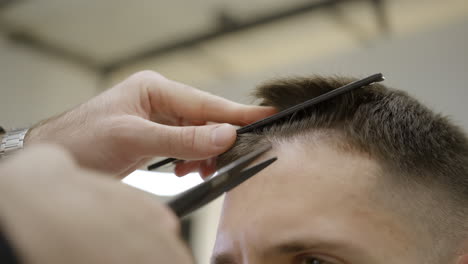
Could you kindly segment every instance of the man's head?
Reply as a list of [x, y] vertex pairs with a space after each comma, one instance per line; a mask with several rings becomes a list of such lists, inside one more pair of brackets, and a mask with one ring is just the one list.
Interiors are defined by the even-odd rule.
[[[261, 131], [240, 136], [234, 148], [217, 160], [221, 166], [265, 144], [272, 144], [273, 148], [268, 155], [279, 157], [276, 162], [228, 194], [225, 201], [213, 258], [215, 264], [275, 263], [308, 264], [330, 263], [334, 264], [419, 263], [458, 263], [464, 263], [459, 256], [468, 253], [468, 142], [463, 132], [441, 116], [433, 113], [403, 92], [386, 88], [379, 84], [374, 84], [312, 107]], [[314, 77], [278, 80], [259, 87], [256, 96], [263, 100], [262, 104], [274, 106], [282, 110], [353, 81], [353, 79]]]

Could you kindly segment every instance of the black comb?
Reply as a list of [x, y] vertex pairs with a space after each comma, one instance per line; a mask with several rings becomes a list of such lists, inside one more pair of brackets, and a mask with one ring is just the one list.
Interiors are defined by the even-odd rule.
[[[291, 107], [271, 116], [253, 123], [237, 129], [237, 133], [238, 135], [251, 132], [265, 127], [274, 123], [296, 112], [330, 99], [340, 95], [373, 83], [378, 82], [385, 80], [384, 76], [380, 72], [367, 77], [350, 83], [326, 93]], [[174, 158], [168, 158], [148, 166], [148, 170], [153, 170], [164, 165], [173, 162], [181, 161]]]

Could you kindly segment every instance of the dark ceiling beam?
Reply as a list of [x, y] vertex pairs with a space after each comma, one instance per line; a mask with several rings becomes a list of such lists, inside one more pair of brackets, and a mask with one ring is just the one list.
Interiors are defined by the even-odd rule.
[[102, 67], [89, 58], [78, 53], [73, 52], [72, 50], [66, 49], [43, 40], [27, 32], [28, 31], [12, 30], [10, 28], [4, 33], [8, 40], [13, 42], [24, 46], [31, 47], [43, 54], [46, 54], [59, 59], [68, 61], [73, 63], [84, 67], [90, 70], [95, 72], [99, 72]]
[[20, 2], [23, 0], [0, 0], [0, 10], [4, 9], [12, 5], [13, 4], [15, 4]]
[[279, 12], [261, 17], [258, 17], [252, 20], [244, 22], [237, 22], [225, 13], [221, 13], [221, 28], [208, 32], [197, 34], [175, 42], [171, 42], [164, 45], [160, 45], [154, 48], [142, 51], [131, 56], [119, 59], [102, 67], [102, 74], [108, 74], [126, 66], [134, 64], [145, 59], [152, 58], [178, 50], [186, 48], [192, 47], [203, 42], [211, 40], [233, 33], [276, 22], [280, 20], [315, 11], [325, 8], [329, 8], [341, 3], [352, 1], [350, 0], [324, 0], [320, 1], [312, 1], [304, 5], [295, 7], [290, 9], [286, 9]]
[[[360, 24], [351, 17], [341, 8], [337, 4], [328, 10], [330, 14], [334, 16], [335, 20], [340, 26], [344, 28], [356, 37], [357, 40], [364, 44], [368, 43], [369, 39], [369, 32]], [[386, 13], [384, 4], [384, 0], [365, 0], [371, 5], [371, 9], [373, 9], [373, 13], [375, 16], [376, 24], [380, 35], [388, 35], [390, 32], [390, 28]]]
[[385, 4], [385, 0], [369, 0], [372, 2], [377, 22], [382, 33], [389, 35], [391, 31], [390, 22], [388, 18], [388, 14], [386, 10]]

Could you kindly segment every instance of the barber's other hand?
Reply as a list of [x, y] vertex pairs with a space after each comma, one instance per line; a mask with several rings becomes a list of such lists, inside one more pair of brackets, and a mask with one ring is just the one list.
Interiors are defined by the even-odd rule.
[[204, 160], [224, 152], [234, 143], [236, 136], [234, 127], [226, 124], [206, 125], [207, 122], [226, 123], [238, 125], [245, 125], [272, 114], [274, 110], [268, 107], [250, 106], [238, 104], [168, 79], [157, 73], [149, 71], [144, 71], [133, 75], [126, 80], [87, 102], [57, 117], [45, 121], [30, 130], [26, 138], [26, 145], [36, 142], [54, 142], [66, 147], [75, 157], [81, 166], [96, 169], [116, 175], [125, 176], [141, 165], [147, 158], [155, 156], [166, 156], [184, 159]]
[[170, 211], [148, 194], [125, 185], [116, 179], [78, 168], [68, 153], [61, 148], [47, 146], [31, 147], [12, 159], [0, 164], [0, 210], [2, 229], [16, 251], [23, 264], [78, 264], [87, 263], [91, 264], [112, 263], [163, 263], [186, 264], [193, 263], [192, 258], [178, 235], [178, 222]]

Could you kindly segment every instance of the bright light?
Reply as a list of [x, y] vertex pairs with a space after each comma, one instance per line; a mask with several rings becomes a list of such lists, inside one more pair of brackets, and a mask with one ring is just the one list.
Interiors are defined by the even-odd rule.
[[156, 172], [145, 171], [141, 170], [137, 170], [129, 175], [123, 179], [123, 182], [129, 185], [148, 192], [161, 196], [172, 196], [180, 193], [204, 181], [200, 177], [197, 173], [191, 173], [187, 175], [182, 177], [178, 177], [172, 173]]

